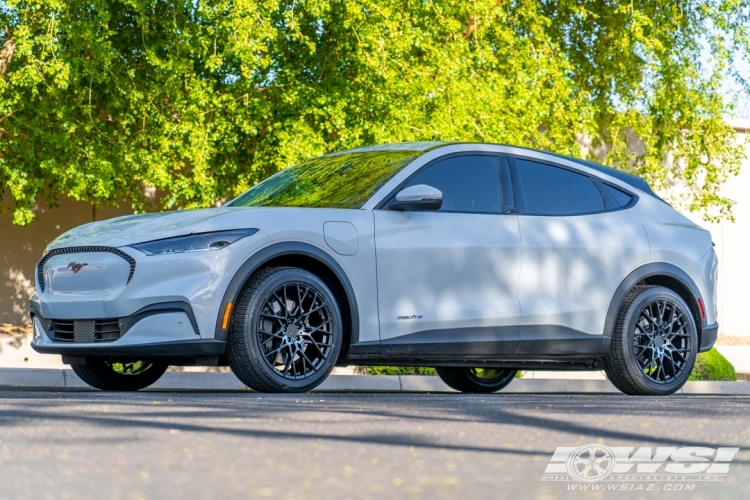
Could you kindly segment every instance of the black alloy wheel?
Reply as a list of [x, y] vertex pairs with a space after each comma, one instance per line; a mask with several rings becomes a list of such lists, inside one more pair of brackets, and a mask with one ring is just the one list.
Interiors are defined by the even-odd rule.
[[231, 322], [228, 346], [228, 359], [234, 373], [250, 388], [263, 392], [304, 392], [317, 386], [328, 376], [338, 357], [342, 340], [342, 322], [338, 305], [332, 293], [322, 280], [307, 271], [296, 268], [269, 268], [259, 272], [242, 291]]
[[674, 291], [660, 286], [637, 286], [628, 295], [624, 301], [617, 318], [610, 345], [610, 351], [605, 361], [605, 370], [611, 382], [620, 390], [630, 395], [669, 395], [680, 389], [688, 379], [693, 368], [698, 353], [698, 337], [695, 319], [685, 301]]
[[494, 393], [506, 387], [516, 376], [517, 370], [513, 370], [498, 368], [436, 367], [436, 371], [445, 384], [454, 389], [461, 392], [474, 393]]
[[286, 282], [268, 295], [259, 315], [256, 330], [263, 358], [271, 368], [284, 378], [304, 379], [320, 369], [324, 364], [333, 346], [331, 307], [320, 293], [304, 282]]
[[687, 366], [692, 353], [691, 336], [687, 328], [686, 312], [673, 302], [666, 299], [649, 302], [641, 311], [635, 325], [633, 336], [633, 348], [635, 356], [644, 373], [654, 382], [661, 385], [668, 384], [677, 378]]
[[70, 366], [77, 376], [90, 386], [107, 391], [136, 391], [147, 387], [153, 384], [164, 374], [168, 367], [167, 363], [158, 361], [126, 360], [117, 360], [101, 358], [87, 358], [85, 364], [74, 364]]

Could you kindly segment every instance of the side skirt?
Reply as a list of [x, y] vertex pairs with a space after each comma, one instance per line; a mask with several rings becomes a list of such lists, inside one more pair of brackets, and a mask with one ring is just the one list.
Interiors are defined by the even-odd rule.
[[604, 369], [604, 359], [582, 359], [577, 361], [565, 360], [525, 360], [519, 359], [497, 360], [449, 360], [427, 359], [402, 359], [384, 358], [380, 359], [372, 358], [347, 358], [347, 360], [339, 366], [398, 366], [421, 367], [436, 367], [440, 366], [476, 368], [481, 367], [535, 371], [582, 371], [591, 370], [596, 371]]
[[339, 365], [350, 364], [368, 366], [384, 365], [403, 366], [474, 366], [481, 365], [531, 370], [599, 370], [603, 367], [602, 336], [588, 334], [567, 328], [552, 325], [474, 328], [423, 331], [379, 342], [358, 343], [351, 346], [347, 357], [340, 361]]

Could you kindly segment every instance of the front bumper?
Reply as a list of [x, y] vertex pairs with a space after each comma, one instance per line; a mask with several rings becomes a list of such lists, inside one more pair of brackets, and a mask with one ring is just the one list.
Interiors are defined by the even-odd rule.
[[[224, 353], [223, 331], [219, 330], [223, 296], [236, 271], [248, 258], [271, 241], [260, 231], [220, 250], [156, 255], [146, 255], [129, 247], [71, 247], [50, 252], [61, 257], [48, 259], [49, 266], [37, 265], [37, 290], [29, 301], [35, 334], [32, 345], [38, 352], [76, 356], [123, 355], [189, 356], [220, 355]], [[68, 336], [55, 335], [54, 322], [65, 323]], [[88, 326], [88, 335], [74, 335], [74, 330], [84, 332]]]
[[[92, 319], [68, 321], [47, 319], [41, 315], [37, 304], [31, 302], [34, 333], [32, 348], [38, 352], [46, 354], [58, 354], [68, 357], [123, 357], [143, 359], [155, 358], [188, 361], [203, 357], [224, 355], [226, 342], [214, 339], [202, 339], [196, 335], [196, 322], [190, 305], [185, 302], [170, 302], [149, 305], [129, 316], [121, 318]], [[106, 325], [106, 333], [101, 332], [101, 325]]]
[[146, 344], [132, 345], [110, 345], [106, 346], [85, 344], [66, 346], [61, 346], [57, 343], [53, 344], [31, 344], [34, 350], [43, 354], [58, 354], [64, 357], [87, 358], [93, 357], [116, 358], [124, 358], [140, 360], [147, 360], [154, 359], [172, 361], [176, 364], [205, 364], [216, 365], [218, 361], [211, 363], [201, 363], [200, 358], [211, 358], [223, 356], [227, 342], [210, 339], [206, 340], [194, 339], [192, 340], [165, 342], [154, 342]]

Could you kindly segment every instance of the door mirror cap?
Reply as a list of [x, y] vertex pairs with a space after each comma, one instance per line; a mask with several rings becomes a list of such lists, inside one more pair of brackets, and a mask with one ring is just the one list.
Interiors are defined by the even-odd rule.
[[388, 208], [393, 210], [408, 211], [435, 211], [441, 208], [443, 199], [442, 192], [436, 188], [428, 185], [420, 184], [405, 188], [397, 193], [396, 197], [388, 204]]

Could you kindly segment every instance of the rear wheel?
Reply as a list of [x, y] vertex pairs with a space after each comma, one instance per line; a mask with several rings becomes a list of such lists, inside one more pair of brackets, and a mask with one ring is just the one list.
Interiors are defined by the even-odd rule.
[[494, 393], [506, 387], [515, 377], [517, 370], [511, 370], [496, 368], [476, 368], [454, 367], [437, 367], [436, 371], [445, 384], [454, 389], [461, 392], [474, 393]]
[[669, 395], [680, 389], [687, 380], [693, 368], [697, 355], [698, 341], [696, 324], [688, 306], [683, 299], [672, 290], [659, 286], [637, 286], [629, 293], [620, 309], [615, 325], [608, 355], [605, 361], [605, 370], [611, 382], [621, 391], [630, 395]]
[[105, 391], [136, 391], [148, 387], [157, 381], [168, 368], [168, 364], [154, 361], [123, 361], [95, 358], [86, 358], [86, 364], [71, 365], [72, 370], [85, 382], [91, 386]]

